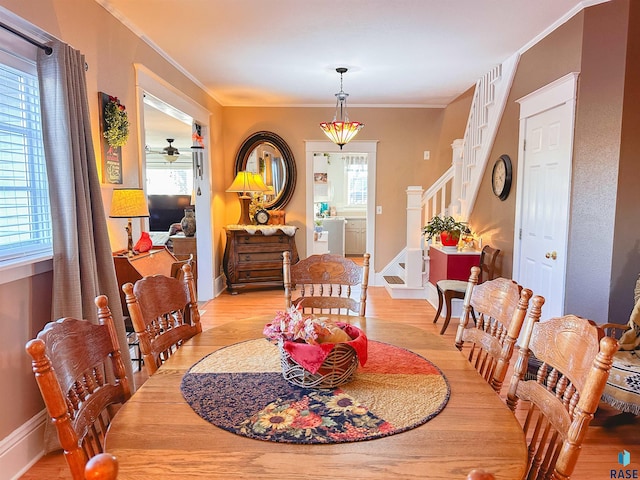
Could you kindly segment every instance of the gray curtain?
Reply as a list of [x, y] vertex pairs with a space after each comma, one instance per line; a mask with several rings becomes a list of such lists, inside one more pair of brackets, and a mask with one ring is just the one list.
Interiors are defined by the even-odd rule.
[[[98, 324], [97, 311], [94, 300], [97, 295], [104, 294], [109, 298], [109, 306], [113, 315], [127, 374], [133, 387], [133, 376], [118, 288], [113, 261], [91, 133], [85, 73], [85, 60], [83, 55], [62, 42], [52, 42], [53, 53], [48, 56], [41, 51], [38, 56], [44, 148], [46, 157], [53, 228], [53, 320], [64, 317], [84, 318]], [[49, 430], [46, 438], [47, 450], [53, 449], [57, 440], [55, 431]]]

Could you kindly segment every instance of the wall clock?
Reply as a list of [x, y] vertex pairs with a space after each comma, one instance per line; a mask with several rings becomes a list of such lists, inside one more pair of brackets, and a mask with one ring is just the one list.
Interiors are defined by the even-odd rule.
[[265, 210], [264, 209], [260, 209], [255, 212], [254, 218], [259, 225], [264, 225], [268, 223], [270, 217], [269, 213]]
[[510, 157], [505, 154], [500, 156], [494, 165], [491, 179], [493, 192], [499, 199], [503, 201], [508, 197], [512, 182], [512, 165]]

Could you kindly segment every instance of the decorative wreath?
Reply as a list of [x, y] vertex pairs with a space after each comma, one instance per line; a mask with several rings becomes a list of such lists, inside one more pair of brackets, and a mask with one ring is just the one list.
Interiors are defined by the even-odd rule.
[[129, 133], [129, 124], [126, 111], [125, 106], [120, 104], [119, 99], [116, 97], [109, 96], [109, 100], [104, 109], [105, 130], [103, 134], [109, 145], [113, 147], [119, 147], [125, 145], [128, 139]]

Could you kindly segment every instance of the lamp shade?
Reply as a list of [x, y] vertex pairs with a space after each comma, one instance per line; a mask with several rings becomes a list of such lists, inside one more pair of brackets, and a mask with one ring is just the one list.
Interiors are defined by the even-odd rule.
[[346, 144], [355, 137], [358, 132], [363, 128], [364, 124], [360, 122], [352, 122], [335, 121], [331, 122], [324, 122], [320, 124], [321, 127], [326, 136], [333, 142], [341, 147]]
[[247, 193], [267, 191], [267, 188], [259, 174], [257, 174], [247, 171], [239, 171], [237, 174], [233, 182], [226, 191], [229, 192], [237, 192], [246, 195]]
[[149, 217], [149, 211], [146, 197], [143, 190], [138, 188], [122, 188], [113, 190], [111, 207], [109, 217], [114, 218], [122, 218]]
[[251, 190], [254, 192], [266, 192], [269, 188], [264, 182], [262, 175], [258, 173], [254, 173], [252, 179], [255, 186], [258, 190]]

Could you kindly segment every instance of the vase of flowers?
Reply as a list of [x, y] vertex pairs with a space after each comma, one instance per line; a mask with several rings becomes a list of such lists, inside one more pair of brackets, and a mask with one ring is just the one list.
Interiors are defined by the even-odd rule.
[[303, 314], [302, 309], [294, 306], [283, 312], [278, 312], [273, 322], [266, 325], [263, 332], [270, 341], [277, 344], [280, 352], [283, 377], [292, 384], [306, 388], [333, 388], [346, 383], [352, 380], [358, 365], [366, 363], [367, 347], [367, 340], [364, 332], [353, 325], [333, 322], [327, 317], [317, 317]]

